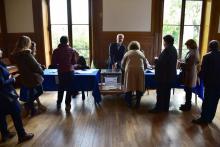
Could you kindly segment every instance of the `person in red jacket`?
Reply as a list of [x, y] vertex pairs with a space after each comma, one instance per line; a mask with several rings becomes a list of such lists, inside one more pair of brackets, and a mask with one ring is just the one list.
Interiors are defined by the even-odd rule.
[[73, 92], [73, 90], [71, 90], [71, 86], [70, 85], [72, 84], [74, 75], [74, 64], [76, 64], [75, 56], [76, 52], [75, 49], [71, 48], [69, 45], [69, 40], [67, 36], [62, 36], [60, 39], [60, 43], [57, 48], [53, 51], [52, 60], [52, 66], [57, 67], [58, 71], [59, 85], [58, 92], [57, 107], [58, 111], [61, 107], [64, 91], [66, 91], [66, 101], [65, 99], [66, 109], [65, 107], [66, 112], [69, 112], [71, 108], [71, 96]]

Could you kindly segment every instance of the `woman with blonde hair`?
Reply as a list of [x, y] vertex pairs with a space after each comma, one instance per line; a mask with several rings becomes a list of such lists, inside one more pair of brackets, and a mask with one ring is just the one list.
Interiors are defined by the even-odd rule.
[[147, 60], [144, 55], [140, 50], [140, 43], [137, 41], [131, 41], [128, 46], [128, 50], [125, 54], [121, 62], [122, 68], [125, 72], [124, 77], [125, 95], [125, 99], [127, 102], [129, 107], [131, 107], [132, 104], [131, 103], [132, 92], [135, 91], [136, 91], [136, 107], [139, 107], [141, 98], [145, 89], [145, 83], [144, 70], [147, 65], [146, 66]]
[[184, 74], [184, 78], [183, 82], [185, 87], [184, 89], [186, 94], [185, 97], [186, 100], [185, 103], [180, 106], [180, 110], [184, 111], [188, 111], [191, 110], [191, 104], [192, 92], [192, 88], [196, 86], [197, 78], [197, 67], [199, 63], [199, 53], [197, 47], [198, 49], [196, 42], [192, 39], [188, 39], [185, 44], [189, 50], [185, 57], [185, 59], [184, 63], [181, 63], [181, 65], [183, 69]]
[[30, 50], [31, 44], [31, 39], [27, 36], [20, 36], [17, 42], [15, 50], [13, 52], [12, 56], [13, 60], [18, 68], [19, 72], [20, 75], [18, 80], [21, 84], [20, 98], [21, 100], [26, 102], [25, 105], [28, 113], [30, 110], [31, 116], [32, 116], [36, 114], [37, 112], [34, 106], [34, 101], [43, 93], [42, 86], [43, 79], [42, 74], [43, 76], [43, 71], [40, 65], [31, 53], [32, 51]]

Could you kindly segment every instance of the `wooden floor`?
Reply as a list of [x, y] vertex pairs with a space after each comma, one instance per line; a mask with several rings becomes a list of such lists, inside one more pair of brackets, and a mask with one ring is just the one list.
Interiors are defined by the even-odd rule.
[[[129, 109], [125, 103], [122, 96], [104, 96], [101, 106], [95, 106], [94, 101], [90, 93], [84, 103], [81, 99], [81, 95], [79, 95], [77, 99], [73, 99], [72, 104], [71, 114], [66, 115], [65, 110], [65, 106], [63, 103], [61, 112], [56, 112], [56, 92], [46, 92], [41, 98], [42, 102], [47, 106], [48, 110], [44, 113], [32, 118], [25, 118], [24, 122], [26, 130], [34, 133], [35, 137], [31, 141], [21, 144], [17, 144], [17, 137], [3, 144], [0, 144], [0, 146], [9, 147], [15, 146], [30, 147], [32, 146], [37, 147], [152, 147], [164, 147], [168, 146], [175, 147], [220, 147], [220, 106], [212, 125], [205, 126], [200, 126], [194, 125], [190, 122], [193, 118], [198, 117], [200, 112], [199, 107], [194, 106], [192, 111], [184, 113], [178, 110], [179, 105], [184, 101], [184, 92], [181, 90], [176, 90], [174, 95], [172, 95], [171, 102], [170, 113], [152, 114], [148, 113], [148, 109], [152, 108], [155, 102], [155, 91], [150, 91], [150, 95], [145, 94], [142, 100], [140, 109]], [[10, 130], [14, 130], [14, 128], [10, 126]], [[199, 106], [202, 104], [199, 101]]]

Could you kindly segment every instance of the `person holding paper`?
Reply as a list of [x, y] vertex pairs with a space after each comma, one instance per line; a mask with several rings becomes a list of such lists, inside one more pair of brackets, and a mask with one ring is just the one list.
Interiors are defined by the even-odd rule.
[[118, 34], [116, 39], [116, 43], [111, 43], [109, 47], [109, 59], [108, 68], [111, 69], [120, 69], [121, 67], [121, 61], [126, 51], [126, 47], [123, 45], [124, 35], [122, 34]]
[[135, 91], [136, 91], [136, 107], [139, 107], [141, 98], [145, 89], [145, 81], [144, 70], [147, 66], [147, 61], [144, 54], [140, 50], [140, 43], [136, 41], [131, 41], [128, 46], [128, 50], [125, 54], [121, 62], [122, 68], [125, 72], [124, 77], [125, 95], [125, 99], [128, 104], [129, 108], [130, 107], [132, 106], [131, 102], [132, 92]]

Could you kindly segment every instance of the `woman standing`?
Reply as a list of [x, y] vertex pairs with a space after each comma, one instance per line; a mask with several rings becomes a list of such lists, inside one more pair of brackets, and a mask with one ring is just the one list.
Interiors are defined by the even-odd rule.
[[126, 95], [125, 93], [125, 98], [127, 102], [129, 107], [131, 107], [131, 102], [132, 92], [135, 91], [136, 91], [136, 107], [139, 107], [141, 98], [145, 89], [145, 84], [144, 69], [146, 66], [147, 61], [144, 55], [140, 50], [140, 46], [139, 42], [135, 41], [131, 41], [128, 46], [128, 50], [123, 57], [121, 65], [122, 65], [122, 69], [125, 71], [124, 80], [125, 89]]
[[31, 53], [30, 46], [31, 48], [31, 40], [29, 37], [25, 36], [21, 36], [18, 40], [16, 46], [16, 47], [12, 54], [13, 60], [18, 68], [20, 75], [18, 80], [19, 80], [21, 84], [20, 99], [26, 102], [25, 107], [26, 105], [27, 110], [31, 112], [31, 116], [34, 116], [37, 112], [34, 106], [34, 102], [43, 92], [41, 84], [42, 84], [43, 80], [43, 71], [40, 65]]
[[184, 80], [183, 82], [185, 87], [184, 89], [186, 94], [185, 98], [186, 98], [185, 104], [182, 104], [179, 109], [183, 111], [187, 111], [191, 110], [191, 104], [192, 92], [192, 88], [196, 86], [197, 78], [197, 67], [199, 63], [199, 53], [197, 48], [198, 48], [196, 43], [193, 39], [189, 39], [185, 44], [189, 50], [185, 57], [185, 62], [183, 64], [184, 76]]
[[[15, 133], [13, 132], [9, 132], [8, 127], [7, 129], [6, 115], [9, 114], [12, 116], [12, 119], [18, 135], [18, 138], [19, 142], [23, 142], [33, 138], [34, 134], [30, 133], [26, 133], [23, 127], [23, 125], [20, 114], [20, 106], [18, 101], [17, 100], [18, 96], [13, 86], [13, 85], [15, 81], [15, 77], [12, 77], [9, 73], [5, 65], [5, 64], [0, 61], [0, 130], [2, 138], [1, 141], [3, 142], [15, 136]], [[0, 48], [0, 60], [2, 57], [2, 51]]]

